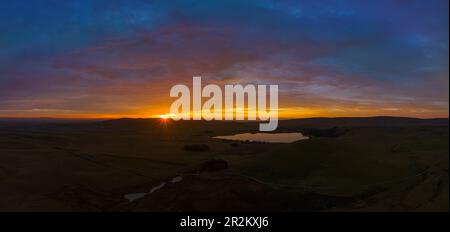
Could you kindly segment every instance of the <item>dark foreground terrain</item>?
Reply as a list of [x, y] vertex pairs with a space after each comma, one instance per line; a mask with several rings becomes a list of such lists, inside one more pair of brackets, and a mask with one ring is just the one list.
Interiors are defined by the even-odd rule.
[[[312, 138], [288, 144], [277, 144], [224, 141], [212, 138], [213, 136], [255, 131], [258, 127], [256, 123], [221, 122], [163, 121], [156, 119], [125, 119], [96, 122], [28, 122], [0, 120], [0, 211], [7, 211], [449, 211], [449, 147], [448, 140], [449, 134], [448, 119], [433, 119], [427, 120], [385, 117], [369, 118], [322, 118], [280, 121], [279, 132], [300, 131]], [[135, 198], [132, 202], [123, 196], [134, 193], [146, 193]]]

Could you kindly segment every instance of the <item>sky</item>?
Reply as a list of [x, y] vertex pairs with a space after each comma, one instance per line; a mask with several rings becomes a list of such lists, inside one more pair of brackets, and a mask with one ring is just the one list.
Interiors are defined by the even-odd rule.
[[0, 0], [0, 117], [114, 118], [119, 117], [147, 117], [167, 113], [174, 99], [169, 97], [170, 89], [175, 84], [192, 85], [192, 76], [202, 76], [204, 84], [279, 84], [279, 110], [281, 118], [357, 116], [404, 116], [425, 118], [448, 117], [449, 107], [449, 4], [448, 0], [413, 1], [408, 0], [350, 1], [346, 0], [276, 1], [265, 0], [251, 1], [189, 1], [95, 0], [64, 1], [52, 0]]

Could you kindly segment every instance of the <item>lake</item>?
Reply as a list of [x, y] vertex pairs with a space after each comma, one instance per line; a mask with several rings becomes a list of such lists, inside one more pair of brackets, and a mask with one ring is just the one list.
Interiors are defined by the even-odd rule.
[[242, 141], [258, 142], [279, 143], [289, 143], [301, 140], [308, 139], [310, 138], [305, 136], [301, 133], [297, 132], [293, 133], [243, 133], [227, 136], [216, 136], [212, 138], [229, 140]]

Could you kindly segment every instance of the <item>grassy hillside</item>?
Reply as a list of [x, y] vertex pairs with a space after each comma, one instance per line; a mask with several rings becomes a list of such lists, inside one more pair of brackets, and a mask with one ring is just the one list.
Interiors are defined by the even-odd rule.
[[[217, 210], [266, 210], [280, 211], [353, 210], [376, 211], [448, 210], [448, 119], [437, 119], [427, 120], [403, 118], [378, 117], [368, 118], [309, 119], [281, 121], [279, 131], [301, 131], [311, 136], [311, 139], [288, 144], [247, 143], [223, 141], [211, 138], [216, 135], [226, 135], [257, 130], [257, 123], [229, 122], [206, 122], [192, 121], [164, 123], [155, 119], [127, 119], [93, 122], [44, 123], [22, 125], [3, 123], [0, 130], [0, 210], [47, 210], [82, 211], [143, 210], [159, 211], [188, 210], [204, 211]], [[198, 173], [199, 167], [205, 160], [222, 159], [227, 161], [230, 168], [216, 172]], [[123, 194], [147, 191], [163, 182], [167, 183], [162, 189], [133, 202], [128, 202]], [[185, 150], [186, 145], [204, 144], [209, 148], [205, 151]], [[184, 179], [178, 183], [170, 183], [171, 178], [182, 175]]]

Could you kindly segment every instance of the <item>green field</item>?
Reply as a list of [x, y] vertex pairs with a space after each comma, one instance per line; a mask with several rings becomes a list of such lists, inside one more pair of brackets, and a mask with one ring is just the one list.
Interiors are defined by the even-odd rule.
[[[126, 119], [97, 122], [49, 123], [27, 125], [0, 123], [0, 211], [7, 211], [448, 211], [449, 182], [448, 177], [448, 119], [424, 120], [401, 118], [385, 118], [331, 119], [281, 120], [279, 131], [302, 131], [312, 139], [286, 144], [277, 144], [223, 141], [211, 137], [218, 135], [227, 135], [258, 130], [257, 123], [180, 121], [165, 123], [155, 119]], [[212, 159], [222, 159], [228, 163], [229, 168], [212, 172], [199, 172], [202, 163]], [[164, 187], [133, 202], [126, 200], [123, 194], [145, 192], [163, 182], [168, 182]], [[189, 151], [184, 146], [193, 144], [207, 145], [209, 149], [205, 151]], [[182, 175], [183, 181], [170, 184], [170, 179]], [[329, 134], [328, 128], [335, 129], [336, 133]]]

